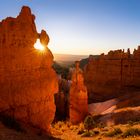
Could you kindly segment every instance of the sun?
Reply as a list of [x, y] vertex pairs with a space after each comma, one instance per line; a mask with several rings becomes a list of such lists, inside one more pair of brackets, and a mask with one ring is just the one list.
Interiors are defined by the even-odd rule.
[[38, 50], [43, 51], [45, 50], [45, 47], [41, 44], [40, 39], [37, 39], [36, 43], [34, 44], [34, 48]]

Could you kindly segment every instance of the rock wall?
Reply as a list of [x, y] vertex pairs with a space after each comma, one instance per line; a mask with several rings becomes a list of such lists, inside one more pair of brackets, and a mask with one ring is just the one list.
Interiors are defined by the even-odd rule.
[[88, 113], [88, 99], [86, 86], [84, 84], [83, 72], [82, 71], [79, 67], [79, 63], [77, 60], [76, 65], [76, 67], [72, 74], [72, 83], [70, 87], [70, 104], [69, 111], [70, 121], [74, 124], [76, 124], [82, 122]]
[[123, 50], [110, 51], [107, 55], [101, 54], [98, 59], [97, 57], [96, 59], [91, 56], [90, 55], [88, 63], [86, 66], [84, 72], [85, 83], [87, 87], [89, 96], [89, 102], [93, 102], [104, 101], [111, 98], [121, 95], [125, 94], [126, 92], [130, 92], [136, 90], [140, 90], [140, 45], [137, 50], [134, 50], [133, 54], [130, 54], [130, 50], [128, 48], [127, 52], [123, 52], [125, 51]]
[[[31, 12], [29, 8], [24, 6], [21, 11], [19, 15], [15, 18], [9, 17], [0, 22], [0, 112], [1, 112], [15, 118], [15, 119], [31, 124], [40, 128], [44, 130], [47, 130], [53, 120], [55, 112], [54, 95], [58, 91], [57, 78], [55, 71], [52, 68], [53, 59], [53, 55], [47, 47], [49, 40], [48, 36], [44, 30], [40, 33], [37, 33], [35, 23], [34, 24], [35, 16]], [[40, 41], [45, 47], [45, 51], [41, 52], [33, 47], [37, 39], [40, 39]]]

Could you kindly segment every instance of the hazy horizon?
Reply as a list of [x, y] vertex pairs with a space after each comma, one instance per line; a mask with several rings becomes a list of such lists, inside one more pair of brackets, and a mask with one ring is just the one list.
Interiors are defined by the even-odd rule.
[[49, 47], [53, 53], [64, 54], [83, 55], [87, 55], [91, 54], [95, 55], [103, 53], [107, 53], [109, 50], [124, 49], [130, 48], [131, 52], [135, 48], [140, 44], [140, 12], [140, 7], [139, 9], [140, 1], [138, 0], [79, 0], [81, 1], [73, 0], [70, 1], [66, 0], [44, 0], [40, 1], [36, 0], [32, 1], [28, 0], [21, 0], [23, 1], [15, 0], [10, 1], [8, 0], [1, 0], [0, 9], [0, 21], [5, 18], [11, 16], [16, 17], [20, 11], [22, 6], [25, 5], [30, 7], [33, 13], [36, 17], [35, 23], [36, 22], [38, 33], [41, 29], [45, 29], [50, 37]]
[[87, 58], [90, 56], [88, 55], [81, 55], [67, 54], [60, 54], [56, 53], [58, 54], [54, 53], [53, 55], [54, 57], [54, 61], [61, 62], [59, 61], [64, 61], [62, 62], [67, 61], [67, 62], [70, 61], [72, 62], [77, 61], [81, 61], [79, 60]]

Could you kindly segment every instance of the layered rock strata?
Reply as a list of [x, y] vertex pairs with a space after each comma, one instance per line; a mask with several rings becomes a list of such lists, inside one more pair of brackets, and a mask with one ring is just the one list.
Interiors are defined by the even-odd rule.
[[135, 49], [133, 53], [134, 54], [130, 54], [130, 50], [128, 48], [128, 52], [124, 52], [124, 50], [121, 50], [111, 51], [106, 55], [103, 54], [98, 57], [100, 58], [94, 58], [90, 55], [88, 63], [86, 66], [84, 72], [85, 83], [87, 87], [89, 96], [89, 102], [93, 102], [104, 101], [127, 93], [133, 91], [133, 92], [139, 90], [140, 92], [140, 45], [137, 50]]

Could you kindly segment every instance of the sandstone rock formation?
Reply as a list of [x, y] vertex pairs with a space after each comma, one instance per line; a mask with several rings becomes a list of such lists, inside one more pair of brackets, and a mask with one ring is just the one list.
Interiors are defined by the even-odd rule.
[[[53, 55], [47, 47], [49, 40], [48, 36], [44, 30], [42, 30], [41, 34], [37, 34], [35, 23], [34, 24], [35, 16], [31, 12], [29, 8], [24, 6], [21, 11], [19, 15], [15, 18], [9, 17], [4, 20], [0, 22], [0, 112], [15, 118], [15, 119], [31, 124], [40, 128], [44, 130], [47, 130], [53, 120], [55, 112], [54, 95], [58, 89], [57, 81], [57, 77], [55, 72], [51, 66], [53, 62]], [[45, 51], [41, 52], [33, 47], [37, 39], [40, 39], [41, 43], [45, 46]]]
[[84, 120], [84, 119], [86, 116], [88, 112], [88, 99], [86, 86], [84, 84], [83, 72], [82, 71], [79, 67], [79, 61], [77, 61], [75, 65], [76, 65], [76, 67], [72, 74], [72, 83], [70, 87], [70, 104], [69, 111], [70, 121], [74, 124], [79, 123]]
[[107, 55], [101, 54], [98, 59], [97, 57], [96, 59], [91, 56], [90, 55], [88, 63], [86, 66], [84, 72], [85, 83], [87, 87], [89, 96], [89, 102], [93, 102], [104, 101], [132, 91], [136, 90], [140, 90], [140, 45], [137, 50], [134, 50], [133, 54], [130, 54], [130, 50], [128, 49], [127, 53], [122, 50], [110, 51]]

